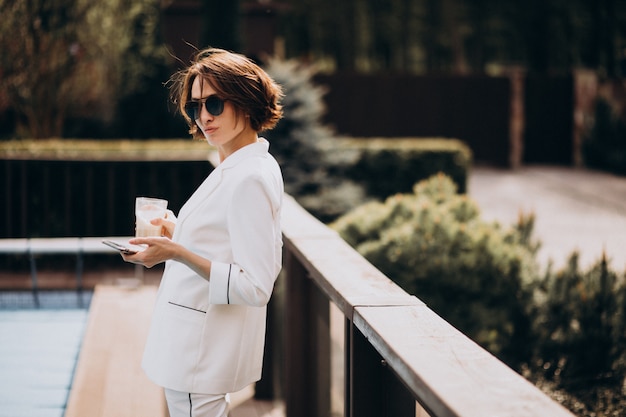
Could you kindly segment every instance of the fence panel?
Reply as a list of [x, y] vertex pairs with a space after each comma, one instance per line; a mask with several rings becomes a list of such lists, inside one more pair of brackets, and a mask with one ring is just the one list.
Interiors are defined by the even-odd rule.
[[140, 195], [166, 198], [172, 211], [176, 212], [212, 170], [212, 166], [207, 160], [201, 161], [67, 161], [45, 160], [0, 160], [0, 170], [5, 176], [3, 197], [4, 203], [0, 205], [0, 238], [54, 237], [132, 235], [134, 228], [134, 198]]

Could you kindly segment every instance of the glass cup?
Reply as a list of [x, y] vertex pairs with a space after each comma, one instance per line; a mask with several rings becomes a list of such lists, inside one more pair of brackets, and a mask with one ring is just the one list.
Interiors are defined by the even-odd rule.
[[135, 212], [136, 216], [136, 237], [144, 237], [161, 236], [162, 226], [152, 225], [151, 220], [158, 218], [165, 218], [168, 201], [163, 199], [144, 197], [137, 197], [136, 200]]

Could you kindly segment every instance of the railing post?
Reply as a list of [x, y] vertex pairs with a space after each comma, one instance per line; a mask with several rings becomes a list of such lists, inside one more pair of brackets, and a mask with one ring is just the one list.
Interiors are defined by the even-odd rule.
[[82, 238], [79, 238], [80, 245], [79, 249], [77, 253], [76, 266], [76, 287], [78, 302], [78, 307], [84, 307], [83, 302], [83, 282], [84, 260], [84, 253], [83, 248], [84, 242], [83, 244]]
[[314, 381], [316, 385], [316, 404], [314, 416], [319, 417], [329, 417], [331, 410], [331, 342], [330, 319], [330, 304], [329, 300], [323, 292], [314, 284], [312, 280], [309, 280], [312, 290], [309, 294], [312, 308], [310, 316], [310, 322], [309, 329], [313, 330], [310, 341], [313, 358], [311, 362], [313, 375], [315, 375]]
[[307, 301], [305, 296], [306, 286], [306, 272], [302, 266], [289, 251], [286, 251], [284, 260], [286, 272], [285, 293], [285, 405], [287, 416], [307, 416], [312, 404], [310, 393], [304, 382], [312, 377], [308, 372], [307, 361], [307, 330], [305, 318], [308, 310]]
[[36, 308], [40, 308], [39, 292], [38, 286], [37, 271], [35, 257], [30, 246], [30, 240], [28, 246], [28, 252], [30, 265], [31, 275], [31, 289], [33, 296], [34, 303]]
[[329, 304], [326, 298], [310, 279], [305, 269], [291, 252], [287, 249], [285, 259], [286, 275], [285, 290], [285, 405], [287, 417], [327, 417], [330, 413], [330, 347]]
[[275, 391], [275, 380], [277, 375], [275, 373], [275, 364], [276, 350], [280, 347], [277, 341], [278, 337], [276, 328], [279, 323], [275, 310], [277, 301], [273, 295], [267, 307], [266, 331], [265, 338], [265, 350], [263, 360], [263, 370], [262, 377], [255, 385], [255, 389], [254, 398], [261, 400], [273, 400], [278, 395]]
[[29, 202], [28, 198], [29, 192], [28, 180], [27, 171], [28, 173], [27, 167], [28, 161], [21, 161], [20, 166], [20, 185], [21, 183], [20, 198], [19, 211], [21, 220], [19, 234], [16, 234], [16, 236], [28, 236], [29, 227], [31, 224], [29, 217]]
[[416, 412], [416, 404], [413, 396], [399, 380], [390, 368], [386, 364], [380, 355], [358, 329], [351, 322], [346, 321], [347, 326], [346, 333], [346, 363], [348, 368], [346, 372], [346, 406], [345, 413], [346, 417], [414, 417]]

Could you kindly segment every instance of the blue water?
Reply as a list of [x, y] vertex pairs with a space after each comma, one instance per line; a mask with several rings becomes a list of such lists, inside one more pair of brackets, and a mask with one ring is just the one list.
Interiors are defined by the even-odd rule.
[[42, 294], [38, 299], [39, 309], [33, 309], [34, 301], [31, 293], [0, 293], [0, 417], [63, 417], [88, 315], [87, 308], [91, 294], [64, 293], [52, 294]]

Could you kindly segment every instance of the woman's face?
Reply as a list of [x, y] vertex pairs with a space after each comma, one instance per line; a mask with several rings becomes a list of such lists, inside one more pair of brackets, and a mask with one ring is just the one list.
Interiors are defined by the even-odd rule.
[[205, 102], [209, 97], [216, 95], [216, 92], [208, 81], [203, 81], [201, 77], [196, 77], [192, 84], [191, 95], [191, 101], [200, 101], [202, 102], [196, 123], [203, 133], [209, 143], [217, 147], [220, 151], [225, 156], [250, 143], [256, 141], [256, 133], [250, 126], [249, 117], [241, 115], [239, 118], [234, 105], [229, 101], [224, 101], [223, 111], [217, 115], [211, 114], [207, 109]]

